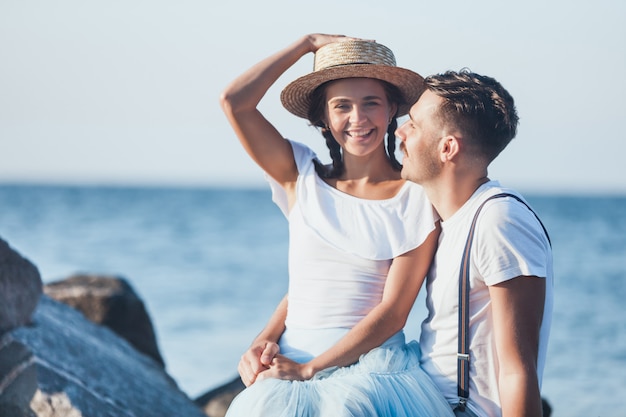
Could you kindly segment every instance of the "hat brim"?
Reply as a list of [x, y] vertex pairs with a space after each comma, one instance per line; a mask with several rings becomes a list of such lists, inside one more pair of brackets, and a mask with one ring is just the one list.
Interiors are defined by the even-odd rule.
[[424, 90], [424, 78], [411, 70], [399, 67], [367, 64], [352, 64], [350, 65], [331, 67], [305, 75], [295, 80], [286, 86], [281, 93], [281, 102], [288, 111], [297, 116], [307, 119], [311, 100], [311, 95], [315, 89], [324, 83], [329, 81], [350, 78], [370, 78], [385, 81], [397, 87], [403, 96], [404, 103], [400, 103], [397, 116], [402, 116], [407, 114]]

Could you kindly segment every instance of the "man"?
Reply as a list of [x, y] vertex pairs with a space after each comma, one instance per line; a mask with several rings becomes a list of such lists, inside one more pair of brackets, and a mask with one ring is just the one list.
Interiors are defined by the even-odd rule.
[[552, 255], [549, 240], [540, 222], [529, 208], [515, 198], [507, 196], [490, 200], [483, 206], [477, 221], [470, 254], [469, 291], [469, 399], [459, 398], [457, 387], [457, 359], [458, 355], [459, 313], [459, 271], [471, 222], [478, 208], [488, 197], [505, 192], [520, 195], [487, 178], [487, 168], [516, 134], [518, 119], [512, 97], [496, 80], [466, 71], [430, 76], [425, 80], [426, 90], [410, 111], [410, 119], [396, 131], [404, 154], [402, 176], [423, 186], [441, 219], [442, 230], [437, 251], [427, 279], [427, 304], [429, 315], [422, 325], [420, 343], [423, 352], [422, 365], [451, 404], [462, 403], [455, 410], [456, 415], [499, 416], [542, 416], [540, 388], [545, 359], [552, 311]]

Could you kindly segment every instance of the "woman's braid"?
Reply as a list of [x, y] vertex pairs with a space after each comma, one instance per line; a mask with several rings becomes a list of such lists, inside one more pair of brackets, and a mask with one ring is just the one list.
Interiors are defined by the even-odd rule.
[[321, 132], [326, 142], [326, 144], [329, 149], [332, 160], [332, 167], [325, 166], [318, 161], [315, 162], [317, 174], [323, 178], [337, 178], [343, 174], [345, 168], [343, 162], [343, 158], [340, 145], [335, 139], [328, 127], [322, 127]]
[[397, 159], [395, 154], [396, 146], [396, 141], [395, 132], [397, 129], [397, 119], [394, 117], [388, 127], [387, 132], [387, 151], [389, 159], [391, 164], [394, 169], [400, 171], [402, 167], [401, 163]]

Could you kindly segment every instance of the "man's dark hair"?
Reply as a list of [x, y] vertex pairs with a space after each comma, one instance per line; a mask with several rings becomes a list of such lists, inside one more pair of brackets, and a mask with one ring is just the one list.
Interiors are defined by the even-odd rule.
[[519, 120], [512, 96], [493, 78], [473, 73], [466, 69], [457, 72], [451, 71], [427, 77], [425, 81], [427, 89], [444, 99], [437, 116], [442, 123], [453, 126], [459, 130], [469, 141], [470, 148], [491, 162], [508, 144], [515, 137]]

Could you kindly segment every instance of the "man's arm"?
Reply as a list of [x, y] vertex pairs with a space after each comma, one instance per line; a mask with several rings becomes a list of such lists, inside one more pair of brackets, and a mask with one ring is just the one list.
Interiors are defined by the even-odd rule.
[[492, 307], [494, 331], [499, 369], [499, 391], [503, 417], [542, 416], [542, 407], [537, 372], [537, 364], [540, 330], [543, 317], [546, 288], [545, 279], [532, 276], [520, 276], [489, 287]]

